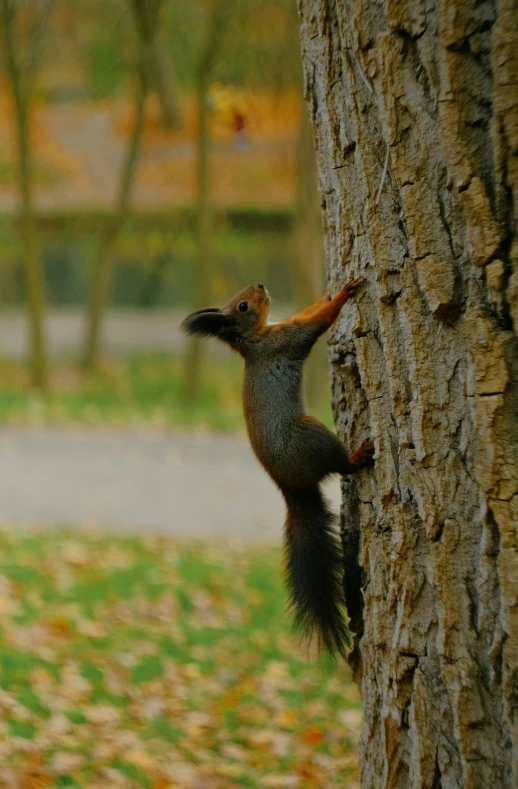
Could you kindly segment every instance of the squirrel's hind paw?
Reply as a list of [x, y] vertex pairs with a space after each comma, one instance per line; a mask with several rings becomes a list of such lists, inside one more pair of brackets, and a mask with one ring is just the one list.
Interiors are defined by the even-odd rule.
[[365, 440], [358, 450], [357, 450], [351, 455], [350, 462], [357, 467], [362, 467], [367, 465], [371, 465], [374, 461], [375, 448], [373, 442]]

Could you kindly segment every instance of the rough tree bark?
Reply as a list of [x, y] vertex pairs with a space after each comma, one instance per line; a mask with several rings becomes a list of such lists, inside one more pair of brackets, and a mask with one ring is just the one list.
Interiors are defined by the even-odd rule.
[[[296, 150], [296, 208], [294, 230], [296, 253], [294, 264], [294, 295], [297, 308], [301, 310], [309, 304], [315, 303], [321, 296], [324, 279], [323, 233], [317, 185], [316, 163], [311, 128], [308, 121], [305, 104], [301, 93], [300, 97], [301, 113]], [[326, 351], [325, 344], [318, 344], [312, 353], [306, 365], [304, 385], [308, 406], [311, 412], [318, 410], [328, 401], [329, 393]]]
[[439, 788], [515, 787], [518, 783], [518, 341], [518, 246], [515, 223], [518, 176], [518, 8], [515, 0], [299, 0], [306, 99], [314, 132], [326, 233], [327, 269], [331, 293], [353, 275], [366, 279], [364, 291], [345, 309], [332, 334], [330, 352], [337, 431], [354, 447], [369, 433], [376, 443], [376, 467], [344, 485], [342, 516], [346, 571], [346, 595], [358, 639], [352, 659], [362, 690], [364, 720], [360, 754], [362, 787]]

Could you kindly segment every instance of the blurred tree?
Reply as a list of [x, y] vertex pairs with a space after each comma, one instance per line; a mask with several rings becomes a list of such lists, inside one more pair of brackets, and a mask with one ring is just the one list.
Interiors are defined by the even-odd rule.
[[[294, 11], [295, 5], [294, 0], [234, 0], [232, 12], [228, 16], [224, 43], [214, 65], [217, 79], [227, 84], [248, 87], [261, 90], [275, 89], [283, 90], [297, 84], [300, 77], [300, 63]], [[164, 7], [164, 24], [168, 39], [174, 47], [174, 59], [180, 85], [186, 90], [196, 89], [198, 77], [198, 67], [206, 41], [199, 33], [207, 24], [207, 16], [213, 7], [214, 0], [177, 0]]]
[[124, 159], [116, 204], [112, 217], [103, 227], [100, 237], [98, 251], [87, 312], [87, 321], [83, 357], [83, 363], [86, 369], [94, 369], [99, 365], [101, 324], [104, 308], [108, 300], [113, 266], [113, 247], [118, 234], [128, 215], [129, 205], [140, 149], [146, 102], [149, 90], [151, 69], [150, 65], [153, 61], [154, 40], [158, 24], [161, 0], [130, 0], [137, 30], [137, 56], [135, 68], [136, 83], [133, 128]]
[[97, 257], [92, 280], [91, 291], [87, 309], [87, 320], [83, 359], [85, 369], [94, 369], [98, 367], [100, 359], [100, 343], [103, 312], [109, 296], [113, 262], [113, 247], [117, 236], [128, 214], [130, 195], [137, 164], [143, 125], [145, 105], [147, 94], [147, 79], [143, 70], [139, 69], [136, 88], [133, 128], [124, 160], [115, 211], [109, 221], [104, 224], [100, 234]]
[[[191, 4], [190, 12], [182, 16], [178, 10], [176, 20], [179, 26], [186, 25], [184, 41], [185, 51], [183, 58], [185, 81], [193, 67], [193, 51], [198, 56], [195, 69], [198, 115], [198, 162], [197, 169], [198, 191], [198, 217], [197, 226], [198, 250], [193, 309], [202, 308], [211, 297], [211, 247], [210, 146], [208, 91], [217, 74], [227, 82], [239, 85], [253, 85], [262, 89], [274, 88], [283, 89], [297, 84], [300, 79], [300, 63], [298, 51], [297, 29], [291, 0], [258, 0], [252, 3], [239, 3], [235, 0], [214, 0], [210, 3]], [[202, 346], [198, 340], [190, 339], [186, 357], [185, 383], [186, 399], [190, 402], [197, 400], [200, 383]], [[189, 17], [189, 13], [197, 19], [209, 5], [209, 17], [206, 23], [206, 34], [201, 44], [189, 40], [189, 33], [200, 28]]]
[[[197, 222], [197, 238], [198, 250], [197, 255], [193, 309], [199, 309], [206, 305], [211, 296], [210, 280], [211, 274], [210, 262], [212, 227], [212, 212], [210, 190], [210, 143], [208, 95], [210, 86], [214, 76], [214, 68], [223, 44], [223, 37], [228, 24], [234, 0], [213, 0], [209, 13], [197, 71], [197, 102], [198, 124], [197, 149], [197, 181], [198, 199]], [[185, 379], [186, 400], [191, 403], [195, 402], [199, 397], [202, 351], [202, 344], [195, 338], [190, 338], [186, 356]]]
[[13, 99], [16, 121], [17, 163], [18, 186], [20, 195], [20, 230], [26, 286], [30, 332], [31, 378], [34, 387], [45, 388], [47, 381], [47, 365], [43, 326], [44, 303], [45, 299], [39, 240], [34, 213], [32, 185], [32, 167], [30, 141], [30, 119], [31, 101], [42, 50], [42, 45], [53, 0], [42, 0], [37, 4], [37, 10], [29, 15], [26, 52], [22, 53], [21, 43], [23, 39], [17, 17], [19, 10], [14, 0], [1, 0], [2, 39], [6, 74]]
[[178, 90], [174, 64], [163, 37], [157, 24], [160, 0], [149, 0], [145, 4], [140, 0], [130, 0], [136, 27], [142, 41], [146, 42], [147, 49], [145, 62], [148, 72], [147, 77], [150, 87], [156, 94], [160, 104], [164, 125], [170, 128], [178, 128], [181, 124], [181, 112], [178, 97]]

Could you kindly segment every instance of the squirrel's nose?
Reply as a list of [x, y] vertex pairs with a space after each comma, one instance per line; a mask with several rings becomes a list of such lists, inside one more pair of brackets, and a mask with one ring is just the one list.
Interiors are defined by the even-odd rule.
[[261, 283], [257, 283], [257, 287], [261, 289], [264, 289], [264, 285]]

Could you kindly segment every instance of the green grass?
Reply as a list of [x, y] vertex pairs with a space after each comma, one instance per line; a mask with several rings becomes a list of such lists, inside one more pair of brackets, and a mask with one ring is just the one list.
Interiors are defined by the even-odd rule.
[[[241, 400], [243, 365], [239, 357], [206, 358], [203, 363], [200, 398], [194, 405], [186, 403], [184, 393], [184, 365], [183, 358], [158, 354], [132, 357], [125, 360], [106, 362], [100, 373], [86, 374], [75, 366], [62, 364], [51, 369], [49, 391], [43, 395], [30, 389], [28, 371], [24, 365], [8, 360], [0, 360], [0, 424], [19, 424], [23, 425], [65, 423], [81, 423], [95, 425], [147, 425], [161, 428], [170, 427], [190, 428], [201, 427], [221, 431], [233, 431], [244, 430]], [[317, 410], [317, 415], [328, 425], [333, 426], [330, 406]]]
[[357, 787], [356, 744], [360, 719], [360, 698], [346, 668], [307, 660], [300, 653], [284, 608], [279, 549], [273, 547], [247, 548], [233, 544], [176, 543], [163, 538], [119, 538], [58, 530], [44, 534], [0, 531], [0, 707], [0, 785], [4, 774], [15, 775], [22, 786], [142, 787], [195, 786], [210, 780], [210, 787], [332, 787]]

